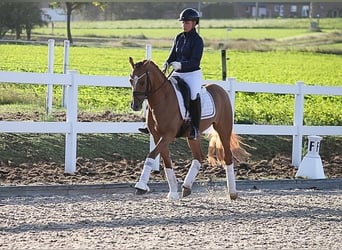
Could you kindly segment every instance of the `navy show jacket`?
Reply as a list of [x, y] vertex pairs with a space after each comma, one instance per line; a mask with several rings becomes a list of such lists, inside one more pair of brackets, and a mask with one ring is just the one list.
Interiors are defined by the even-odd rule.
[[204, 45], [202, 38], [199, 36], [194, 27], [191, 31], [179, 33], [175, 38], [168, 58], [166, 60], [168, 64], [175, 61], [180, 62], [182, 66], [177, 72], [190, 72], [195, 71], [200, 69], [200, 62], [202, 57]]

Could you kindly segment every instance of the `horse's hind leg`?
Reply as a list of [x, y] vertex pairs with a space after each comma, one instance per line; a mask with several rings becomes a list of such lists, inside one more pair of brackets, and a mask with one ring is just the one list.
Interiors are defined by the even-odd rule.
[[167, 196], [168, 200], [179, 200], [178, 187], [178, 182], [173, 168], [171, 167], [166, 167], [164, 168], [165, 172], [165, 175], [168, 182], [169, 188], [169, 192]]
[[188, 144], [192, 152], [193, 158], [191, 165], [185, 178], [182, 187], [182, 197], [190, 196], [191, 192], [192, 186], [200, 169], [203, 156], [202, 151], [200, 145], [200, 141], [199, 139], [197, 140], [188, 140]]
[[169, 148], [167, 147], [160, 152], [160, 153], [164, 163], [164, 168], [166, 180], [168, 181], [169, 188], [169, 192], [167, 196], [168, 200], [179, 200], [178, 187], [178, 183], [174, 170], [172, 166], [172, 162], [170, 156]]
[[235, 174], [234, 171], [234, 163], [229, 164], [231, 165], [225, 165], [225, 167], [224, 167], [226, 172], [227, 186], [228, 192], [230, 196], [231, 200], [233, 200], [237, 199], [238, 195], [236, 188]]
[[226, 173], [227, 187], [228, 192], [230, 196], [231, 200], [236, 200], [238, 196], [236, 188], [236, 183], [235, 179], [234, 166], [233, 157], [230, 146], [231, 130], [226, 130], [217, 128], [217, 131], [219, 135], [224, 151], [224, 160], [225, 164], [224, 168]]

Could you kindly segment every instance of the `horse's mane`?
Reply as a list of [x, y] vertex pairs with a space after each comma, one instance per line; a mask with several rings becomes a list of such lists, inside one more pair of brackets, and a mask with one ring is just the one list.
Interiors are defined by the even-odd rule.
[[153, 66], [166, 78], [165, 74], [159, 69], [158, 65], [155, 64], [152, 60], [148, 59], [144, 59], [143, 61], [138, 61], [140, 62], [135, 63], [135, 67], [138, 68], [139, 68], [146, 65], [147, 66], [151, 65]]
[[143, 61], [138, 61], [140, 62], [135, 63], [135, 67], [138, 68], [139, 68], [145, 65], [148, 66], [147, 64], [151, 64], [157, 68], [159, 69], [159, 68], [152, 60], [148, 59], [144, 59]]
[[149, 60], [145, 60], [135, 63], [134, 67], [135, 66], [137, 68], [139, 68], [145, 64], [151, 61]]

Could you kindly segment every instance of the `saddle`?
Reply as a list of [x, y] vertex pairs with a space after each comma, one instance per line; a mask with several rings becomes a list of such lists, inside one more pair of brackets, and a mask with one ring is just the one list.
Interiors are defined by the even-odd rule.
[[[169, 79], [173, 87], [174, 87], [176, 94], [181, 115], [184, 121], [176, 137], [180, 137], [191, 127], [190, 122], [190, 104], [191, 98], [190, 89], [187, 83], [181, 77], [177, 76], [173, 76]], [[200, 94], [201, 102], [201, 119], [207, 119], [212, 117], [215, 115], [216, 111], [212, 96], [205, 87], [202, 87]]]
[[177, 76], [173, 76], [173, 77], [176, 81], [175, 82], [175, 86], [179, 91], [181, 94], [183, 98], [183, 102], [186, 113], [189, 114], [190, 110], [190, 102], [191, 98], [190, 89], [187, 83], [181, 77]]

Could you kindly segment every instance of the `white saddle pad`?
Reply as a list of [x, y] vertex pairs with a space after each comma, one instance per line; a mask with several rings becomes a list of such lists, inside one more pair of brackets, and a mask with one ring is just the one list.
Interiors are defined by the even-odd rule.
[[[207, 119], [212, 117], [215, 116], [216, 112], [215, 106], [211, 94], [207, 91], [205, 87], [202, 87], [200, 94], [201, 102], [201, 119]], [[177, 84], [176, 79], [175, 79], [171, 77], [170, 80], [175, 90], [176, 95], [178, 100], [179, 109], [183, 119], [186, 120], [190, 118], [189, 114], [185, 109], [183, 97], [181, 93], [178, 89], [176, 85]]]

